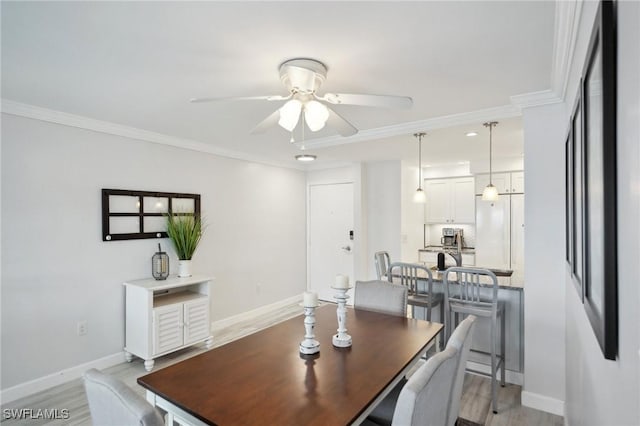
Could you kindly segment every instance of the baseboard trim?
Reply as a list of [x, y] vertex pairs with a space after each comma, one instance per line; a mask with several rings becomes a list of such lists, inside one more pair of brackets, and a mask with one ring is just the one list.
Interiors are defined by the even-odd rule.
[[521, 395], [521, 405], [543, 411], [560, 416], [564, 416], [564, 411], [565, 405], [564, 401], [538, 394], [522, 390]]
[[[508, 383], [517, 385], [522, 386], [524, 382], [522, 373], [506, 369], [505, 372], [505, 381]], [[471, 361], [467, 361], [467, 369], [473, 370], [490, 375], [491, 373], [491, 367], [488, 365], [475, 362]]]
[[273, 311], [290, 305], [294, 303], [303, 301], [301, 295], [297, 295], [268, 305], [262, 306], [252, 310], [219, 320], [215, 321], [211, 323], [211, 331], [215, 338], [216, 331], [218, 331], [239, 322], [245, 321]]
[[91, 368], [104, 369], [125, 362], [124, 352], [119, 352], [114, 354], [82, 364], [63, 370], [4, 389], [0, 391], [0, 400], [4, 404], [36, 393], [81, 377], [84, 372]]
[[[4, 389], [0, 390], [0, 400], [4, 404], [68, 382], [80, 378], [89, 368], [104, 369], [126, 362], [123, 350], [122, 351], [104, 357], [66, 369], [35, 379]], [[297, 295], [268, 305], [211, 323], [211, 329], [214, 335], [216, 331], [238, 322], [251, 319], [297, 302], [301, 302], [301, 295]]]

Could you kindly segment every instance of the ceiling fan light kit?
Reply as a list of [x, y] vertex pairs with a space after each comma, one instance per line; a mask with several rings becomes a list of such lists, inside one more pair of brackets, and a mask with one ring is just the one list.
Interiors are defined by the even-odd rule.
[[297, 125], [302, 107], [302, 103], [295, 99], [293, 99], [286, 102], [279, 110], [279, 117], [278, 124], [282, 127], [290, 132], [294, 130]]
[[195, 103], [240, 100], [287, 101], [283, 106], [271, 114], [256, 126], [252, 133], [260, 133], [277, 124], [291, 133], [297, 127], [301, 116], [304, 111], [303, 121], [310, 130], [316, 132], [327, 126], [343, 136], [352, 136], [358, 132], [357, 128], [326, 104], [341, 105], [356, 105], [363, 106], [407, 109], [411, 107], [413, 102], [410, 97], [382, 95], [326, 93], [322, 97], [316, 93], [326, 79], [327, 73], [327, 68], [323, 63], [313, 59], [305, 58], [297, 58], [283, 62], [279, 68], [280, 80], [289, 92], [288, 96], [275, 95], [215, 98], [216, 97], [192, 98], [191, 102]]

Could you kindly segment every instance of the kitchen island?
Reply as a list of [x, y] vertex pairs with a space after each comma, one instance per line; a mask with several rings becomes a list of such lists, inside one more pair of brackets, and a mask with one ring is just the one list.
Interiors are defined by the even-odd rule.
[[[497, 277], [499, 287], [498, 294], [498, 299], [505, 303], [505, 320], [506, 328], [505, 332], [506, 346], [505, 362], [508, 382], [522, 385], [522, 375], [524, 364], [524, 311], [523, 307], [524, 297], [524, 274], [520, 271], [515, 271], [510, 277], [502, 276]], [[480, 350], [486, 352], [490, 352], [490, 322], [480, 318], [476, 323], [473, 340], [472, 349]], [[471, 368], [485, 372], [489, 371], [490, 360], [485, 356], [471, 352], [469, 358]], [[444, 271], [432, 270], [433, 284], [433, 291], [437, 293], [444, 293], [443, 283]], [[480, 283], [485, 286], [481, 290], [481, 297], [492, 298], [490, 279]], [[416, 308], [415, 318], [424, 318], [424, 312], [422, 308]], [[435, 264], [420, 262], [430, 269], [435, 269]], [[437, 321], [440, 317], [439, 312], [434, 312], [431, 318]], [[424, 290], [426, 283], [426, 278], [418, 283], [420, 287]]]

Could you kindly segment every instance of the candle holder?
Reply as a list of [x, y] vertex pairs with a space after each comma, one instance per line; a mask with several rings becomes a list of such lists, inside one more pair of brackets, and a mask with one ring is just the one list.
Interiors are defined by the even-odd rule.
[[318, 353], [320, 349], [320, 344], [315, 338], [314, 330], [315, 324], [315, 310], [316, 306], [306, 306], [302, 305], [304, 310], [305, 320], [304, 318], [305, 334], [305, 338], [300, 344], [299, 349], [301, 354], [309, 355]]
[[352, 347], [352, 340], [351, 336], [347, 334], [346, 321], [347, 317], [346, 302], [349, 297], [347, 291], [354, 287], [350, 286], [348, 287], [331, 287], [337, 292], [334, 296], [338, 303], [337, 313], [338, 325], [337, 334], [333, 336], [332, 341], [333, 345], [337, 347]]

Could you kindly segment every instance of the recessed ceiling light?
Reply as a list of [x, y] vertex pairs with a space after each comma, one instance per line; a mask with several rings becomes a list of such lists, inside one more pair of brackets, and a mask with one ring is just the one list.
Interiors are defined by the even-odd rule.
[[304, 154], [299, 154], [301, 155], [296, 155], [295, 158], [299, 161], [305, 162], [309, 162], [313, 161], [317, 158], [316, 155]]
[[470, 131], [472, 132], [467, 132], [466, 135], [468, 137], [473, 137], [478, 135], [478, 133], [474, 131]]

